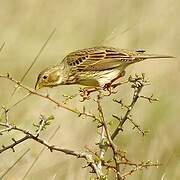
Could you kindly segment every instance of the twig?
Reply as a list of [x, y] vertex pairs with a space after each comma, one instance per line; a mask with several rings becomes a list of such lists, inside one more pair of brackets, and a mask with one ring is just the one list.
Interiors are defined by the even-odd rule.
[[43, 139], [40, 138], [35, 135], [34, 135], [28, 131], [18, 127], [14, 125], [2, 123], [0, 121], [0, 126], [8, 127], [12, 130], [19, 131], [26, 135], [22, 138], [18, 140], [12, 139], [13, 141], [13, 143], [7, 146], [2, 145], [2, 149], [0, 149], [0, 153], [1, 153], [9, 149], [13, 149], [11, 150], [15, 151], [14, 147], [20, 144], [29, 139], [33, 140], [43, 145], [48, 148], [51, 152], [56, 151], [61, 152], [65, 154], [74, 156], [78, 158], [82, 158], [86, 160], [88, 165], [89, 166], [91, 167], [99, 179], [102, 177], [103, 177], [103, 175], [99, 168], [97, 166], [93, 158], [93, 156], [84, 152], [76, 152], [76, 151], [63, 148], [61, 148], [57, 146], [49, 144], [48, 142]]
[[142, 129], [141, 128], [139, 125], [134, 122], [132, 118], [128, 117], [128, 119], [133, 125], [134, 126], [133, 129], [135, 129], [135, 128], [144, 136], [149, 132]]
[[[153, 165], [153, 163], [136, 163], [132, 162], [126, 158], [125, 153], [123, 155], [113, 140], [119, 133], [122, 128], [123, 124], [128, 120], [133, 124], [133, 128], [137, 128], [144, 136], [145, 132], [132, 120], [131, 112], [139, 98], [143, 98], [148, 100], [150, 103], [154, 100], [153, 96], [149, 97], [139, 95], [145, 85], [147, 85], [147, 81], [145, 80], [143, 75], [141, 76], [130, 77], [128, 81], [131, 83], [133, 90], [133, 97], [131, 102], [129, 106], [125, 105], [121, 100], [115, 100], [113, 101], [119, 104], [125, 108], [125, 113], [122, 118], [115, 115], [112, 115], [119, 121], [118, 125], [113, 132], [112, 136], [108, 124], [104, 116], [103, 108], [101, 102], [103, 98], [102, 91], [99, 91], [98, 95], [96, 100], [98, 108], [98, 114], [97, 116], [91, 112], [87, 113], [85, 106], [84, 106], [82, 111], [75, 109], [69, 107], [62, 102], [54, 99], [47, 95], [42, 94], [24, 85], [20, 82], [15, 80], [9, 75], [0, 75], [0, 78], [4, 78], [14, 82], [17, 86], [22, 88], [28, 92], [26, 96], [8, 109], [3, 107], [5, 121], [1, 121], [0, 124], [1, 128], [0, 133], [1, 135], [5, 133], [10, 131], [14, 131], [21, 132], [24, 136], [17, 140], [12, 137], [12, 143], [6, 146], [2, 145], [0, 152], [1, 153], [9, 149], [15, 151], [15, 147], [24, 142], [28, 140], [32, 140], [44, 146], [43, 147], [39, 154], [35, 159], [28, 170], [24, 176], [24, 178], [27, 176], [45, 148], [46, 148], [52, 152], [56, 151], [79, 158], [81, 158], [85, 160], [87, 164], [85, 167], [91, 167], [92, 173], [95, 173], [97, 179], [103, 180], [108, 178], [108, 169], [112, 169], [115, 174], [117, 180], [123, 180], [129, 175], [140, 169], [146, 168]], [[33, 133], [25, 129], [19, 127], [10, 123], [8, 119], [8, 111], [15, 106], [21, 102], [30, 95], [38, 96], [51, 102], [59, 107], [67, 110], [76, 114], [80, 117], [84, 118], [89, 117], [96, 121], [101, 129], [99, 144], [99, 150], [94, 152], [89, 150], [89, 152], [79, 152], [72, 150], [63, 148], [50, 144], [49, 141], [50, 139], [47, 141], [41, 138], [40, 134], [46, 127], [49, 123], [49, 119], [41, 115], [39, 123], [34, 125], [37, 127], [36, 132]], [[122, 173], [121, 165], [133, 167], [131, 170], [123, 174]], [[106, 160], [106, 153], [109, 148], [113, 153], [112, 159]], [[68, 96], [66, 102], [74, 96]], [[120, 84], [115, 84], [114, 88], [123, 83], [118, 83]]]
[[151, 103], [155, 101], [160, 101], [156, 98], [154, 98], [153, 94], [149, 97], [141, 95], [138, 97], [141, 98], [146, 99]]
[[[133, 129], [135, 129], [135, 128], [141, 133], [142, 133], [143, 136], [147, 134], [149, 132], [147, 131], [142, 130], [138, 124], [137, 125], [131, 117], [130, 119], [130, 115], [127, 119], [128, 120], [133, 124]], [[123, 118], [120, 118], [117, 116], [113, 114], [114, 115], [111, 115], [119, 121], [123, 120], [121, 119]]]
[[105, 129], [103, 125], [101, 128], [100, 138], [99, 145], [100, 152], [99, 155], [99, 159], [98, 168], [101, 169], [102, 169], [102, 161], [104, 160], [105, 152], [107, 148], [106, 146], [108, 146], [104, 143], [106, 143], [105, 140], [106, 139], [105, 134]]
[[65, 101], [64, 99], [63, 104], [66, 104], [71, 100], [79, 95], [80, 94], [68, 95], [63, 94], [63, 97], [65, 97]]
[[109, 143], [109, 145], [111, 148], [113, 152], [113, 158], [115, 162], [116, 166], [116, 172], [117, 180], [122, 180], [122, 178], [120, 174], [120, 169], [118, 161], [118, 155], [119, 155], [117, 147], [114, 143], [110, 135], [108, 128], [108, 126], [105, 120], [102, 108], [100, 101], [102, 97], [101, 96], [101, 92], [99, 92], [97, 100], [99, 115], [103, 126]]
[[50, 101], [57, 105], [57, 106], [68, 110], [79, 115], [80, 113], [80, 112], [74, 109], [72, 109], [57, 101], [53, 99], [48, 95], [45, 95], [41, 94], [34, 90], [29, 88], [29, 87], [26, 86], [22, 84], [18, 81], [9, 76], [9, 74], [7, 75], [0, 75], [0, 78], [4, 78], [9, 80], [15, 83], [16, 84], [20, 87], [26, 90], [31, 94], [35, 95]]
[[162, 164], [157, 163], [153, 163], [149, 161], [148, 161], [144, 163], [142, 162], [141, 164], [137, 164], [136, 167], [131, 170], [127, 172], [122, 175], [123, 179], [125, 179], [125, 177], [126, 177], [133, 174], [135, 172], [139, 170], [142, 170], [144, 168], [151, 167], [155, 166], [153, 167], [158, 167]]
[[40, 115], [40, 120], [38, 125], [36, 125], [38, 128], [36, 132], [36, 136], [38, 137], [39, 136], [41, 131], [43, 131], [45, 127], [49, 120], [48, 118], [42, 115]]
[[112, 134], [111, 137], [112, 140], [117, 136], [120, 130], [122, 130], [122, 127], [126, 120], [128, 120], [130, 114], [139, 97], [139, 95], [142, 89], [146, 84], [144, 83], [148, 83], [144, 80], [144, 76], [140, 77], [136, 77], [134, 80], [131, 76], [132, 79], [130, 79], [130, 82], [134, 83], [132, 84], [132, 88], [134, 88], [134, 92], [132, 101], [130, 105], [128, 107], [127, 105], [127, 110], [125, 114], [121, 119], [118, 125]]
[[[60, 102], [52, 98], [48, 95], [46, 95], [39, 93], [36, 91], [22, 84], [18, 81], [14, 79], [8, 74], [6, 75], [0, 75], [0, 78], [4, 78], [9, 80], [13, 82], [19, 86], [20, 87], [27, 91], [28, 91], [29, 95], [28, 93], [27, 96], [31, 95], [35, 95], [39, 97], [43, 98], [51, 102], [57, 106], [57, 107], [65, 109], [76, 114], [80, 117], [80, 116], [84, 116], [89, 117], [93, 119], [99, 119], [96, 116], [90, 113], [88, 113], [83, 110], [82, 112], [76, 109], [71, 108]], [[9, 111], [9, 109], [6, 110]], [[22, 102], [21, 100], [20, 102]]]

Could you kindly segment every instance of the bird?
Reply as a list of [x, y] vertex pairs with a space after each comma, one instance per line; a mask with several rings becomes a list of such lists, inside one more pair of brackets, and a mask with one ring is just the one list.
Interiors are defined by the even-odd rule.
[[102, 88], [111, 86], [112, 83], [125, 75], [125, 71], [128, 66], [135, 63], [150, 59], [165, 58], [173, 58], [173, 56], [152, 54], [148, 54], [145, 50], [132, 50], [120, 49], [112, 47], [98, 46], [100, 47], [94, 47], [77, 50], [68, 54], [59, 64], [55, 66], [49, 67], [40, 72], [37, 79], [35, 86], [35, 91], [44, 87], [53, 87], [61, 85], [79, 84], [88, 87], [102, 87]]

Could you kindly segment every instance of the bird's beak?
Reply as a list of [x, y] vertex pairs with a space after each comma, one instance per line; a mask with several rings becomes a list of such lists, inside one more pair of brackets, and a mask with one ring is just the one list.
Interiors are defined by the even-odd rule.
[[43, 86], [41, 82], [40, 84], [37, 80], [35, 87], [35, 90], [38, 90], [42, 88]]

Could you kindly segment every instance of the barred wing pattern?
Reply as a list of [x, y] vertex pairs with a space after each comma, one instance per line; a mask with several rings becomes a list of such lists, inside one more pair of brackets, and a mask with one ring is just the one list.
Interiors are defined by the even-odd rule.
[[67, 63], [72, 69], [75, 69], [81, 71], [101, 71], [115, 68], [122, 65], [126, 65], [131, 64], [138, 61], [143, 60], [143, 57], [140, 56], [146, 51], [131, 51], [125, 50], [123, 49], [119, 50], [115, 48], [107, 47], [93, 47], [95, 48], [91, 48], [79, 50], [71, 53], [64, 58], [63, 63]]

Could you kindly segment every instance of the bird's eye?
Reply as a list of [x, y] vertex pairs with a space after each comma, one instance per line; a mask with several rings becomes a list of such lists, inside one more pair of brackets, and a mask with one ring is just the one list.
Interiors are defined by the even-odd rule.
[[43, 78], [43, 79], [47, 79], [48, 76], [44, 75]]

